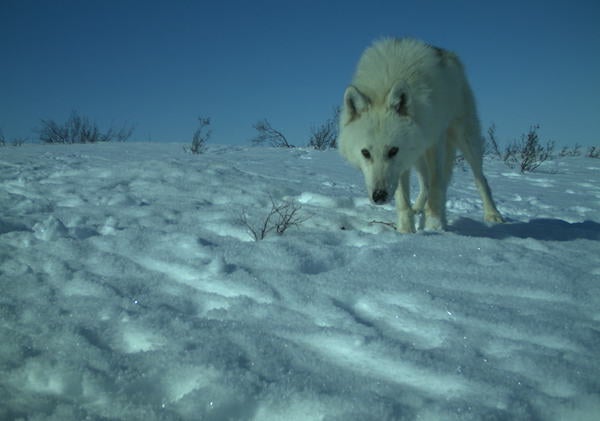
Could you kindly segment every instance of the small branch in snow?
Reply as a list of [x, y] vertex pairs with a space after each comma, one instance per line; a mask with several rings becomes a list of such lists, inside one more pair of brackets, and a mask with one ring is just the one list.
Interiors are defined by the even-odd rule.
[[298, 213], [302, 206], [291, 202], [285, 202], [277, 204], [270, 195], [271, 204], [271, 208], [261, 225], [255, 226], [249, 222], [245, 213], [241, 213], [240, 220], [248, 229], [250, 234], [255, 241], [263, 240], [267, 235], [273, 231], [279, 235], [283, 234], [289, 227], [298, 226], [308, 218], [301, 217]]
[[373, 220], [369, 222], [372, 224], [380, 224], [385, 225], [392, 228], [392, 229], [396, 230], [396, 226], [394, 223], [390, 222], [380, 221]]

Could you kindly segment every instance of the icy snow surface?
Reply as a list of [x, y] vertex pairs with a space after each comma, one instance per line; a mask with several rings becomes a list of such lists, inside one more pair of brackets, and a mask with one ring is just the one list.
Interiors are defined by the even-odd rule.
[[[448, 196], [449, 232], [400, 235], [381, 222], [395, 222], [394, 206], [375, 207], [367, 202], [362, 176], [334, 152], [214, 146], [201, 156], [185, 154], [181, 145], [130, 143], [70, 146], [31, 145], [0, 148], [0, 420], [598, 420], [600, 406], [600, 159], [559, 158], [532, 174], [520, 175], [498, 161], [486, 160], [486, 171], [499, 208], [511, 222], [493, 227], [483, 224], [481, 206], [470, 172], [457, 166]], [[271, 200], [298, 204], [304, 222], [280, 235], [272, 234], [255, 243], [241, 219], [260, 226], [271, 206]]]

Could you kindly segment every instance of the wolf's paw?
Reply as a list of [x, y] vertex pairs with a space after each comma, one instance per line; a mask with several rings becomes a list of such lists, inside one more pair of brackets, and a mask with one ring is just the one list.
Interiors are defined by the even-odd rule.
[[401, 227], [399, 224], [397, 227], [397, 232], [404, 234], [409, 234], [414, 233], [416, 232], [414, 226]]
[[407, 234], [416, 232], [415, 230], [414, 217], [413, 213], [410, 209], [409, 211], [400, 211], [398, 214], [398, 222], [396, 228], [398, 232], [403, 233], [407, 233]]
[[497, 212], [493, 212], [491, 213], [486, 213], [484, 217], [485, 222], [496, 223], [504, 223], [505, 219]]
[[445, 224], [442, 218], [435, 216], [427, 215], [425, 219], [424, 228], [425, 231], [444, 231], [445, 229]]

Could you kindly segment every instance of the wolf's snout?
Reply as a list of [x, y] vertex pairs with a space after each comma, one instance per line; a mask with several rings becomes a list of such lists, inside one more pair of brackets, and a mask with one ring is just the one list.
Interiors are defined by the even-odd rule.
[[387, 202], [388, 193], [384, 190], [378, 189], [373, 192], [372, 197], [373, 202], [377, 204], [383, 204]]

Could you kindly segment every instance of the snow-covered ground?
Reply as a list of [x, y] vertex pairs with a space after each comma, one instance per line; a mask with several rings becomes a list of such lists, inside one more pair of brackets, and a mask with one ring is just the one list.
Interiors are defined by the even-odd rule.
[[[483, 225], [481, 206], [470, 172], [457, 167], [448, 198], [449, 232], [400, 235], [381, 222], [395, 222], [393, 206], [377, 207], [368, 204], [361, 174], [346, 164], [336, 152], [214, 146], [199, 156], [184, 153], [182, 145], [129, 143], [67, 146], [0, 147], [0, 420], [599, 420], [600, 408], [600, 160], [581, 157], [556, 159], [533, 174], [522, 175], [493, 160], [486, 160], [486, 172], [499, 208], [511, 222], [496, 226]], [[258, 227], [271, 209], [271, 200], [299, 205], [303, 224], [254, 242], [243, 219]]]

